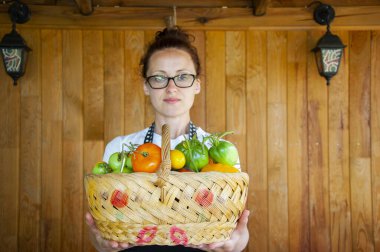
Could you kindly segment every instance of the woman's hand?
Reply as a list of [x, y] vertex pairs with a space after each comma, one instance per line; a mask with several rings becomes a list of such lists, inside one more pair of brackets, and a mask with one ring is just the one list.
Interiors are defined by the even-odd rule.
[[247, 225], [248, 221], [249, 214], [250, 214], [249, 210], [244, 210], [237, 224], [236, 228], [233, 232], [231, 236], [231, 239], [226, 241], [221, 242], [217, 242], [205, 245], [200, 246], [199, 248], [202, 249], [209, 251], [222, 252], [241, 252], [246, 246], [248, 242], [249, 238], [249, 233]]
[[122, 250], [130, 247], [128, 243], [121, 243], [114, 241], [106, 240], [102, 238], [99, 231], [96, 226], [93, 218], [89, 212], [87, 212], [85, 218], [86, 216], [86, 222], [89, 227], [90, 238], [93, 245], [99, 252], [110, 252]]

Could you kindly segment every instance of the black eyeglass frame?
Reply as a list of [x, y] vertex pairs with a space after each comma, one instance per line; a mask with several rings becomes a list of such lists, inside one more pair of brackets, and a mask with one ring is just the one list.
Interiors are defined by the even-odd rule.
[[[153, 89], [162, 89], [166, 88], [169, 84], [170, 80], [174, 80], [173, 81], [175, 85], [176, 86], [180, 88], [188, 88], [192, 86], [193, 86], [195, 80], [197, 76], [193, 74], [189, 74], [185, 73], [187, 74], [180, 74], [172, 77], [168, 77], [161, 75], [155, 75], [149, 76], [145, 78], [149, 86]], [[176, 77], [182, 76], [180, 75], [185, 75], [193, 77], [193, 79], [190, 85], [185, 87], [181, 86], [178, 86], [175, 80]], [[154, 77], [158, 77], [156, 76], [165, 77], [167, 80], [166, 85], [162, 87], [158, 88], [157, 87], [153, 87], [149, 81], [149, 79], [153, 78]]]

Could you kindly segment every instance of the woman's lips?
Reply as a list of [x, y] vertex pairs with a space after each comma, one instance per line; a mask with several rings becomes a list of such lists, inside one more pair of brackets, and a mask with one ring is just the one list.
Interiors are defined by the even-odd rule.
[[176, 103], [180, 101], [180, 99], [176, 98], [167, 98], [163, 100], [165, 101], [164, 102], [171, 104], [172, 104]]

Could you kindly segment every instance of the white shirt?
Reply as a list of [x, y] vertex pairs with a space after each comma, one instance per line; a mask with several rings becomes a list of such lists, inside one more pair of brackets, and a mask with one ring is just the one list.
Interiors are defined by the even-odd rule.
[[[119, 136], [110, 141], [107, 145], [103, 157], [103, 161], [108, 162], [111, 155], [116, 152], [120, 152], [123, 148], [123, 144], [129, 145], [130, 143], [140, 145], [144, 143], [145, 137], [149, 129], [150, 128], [144, 128], [146, 129], [124, 136]], [[181, 142], [186, 138], [190, 138], [188, 134], [179, 136], [174, 139], [170, 139], [170, 146], [172, 150]], [[201, 141], [206, 136], [211, 135], [199, 127], [197, 127], [196, 132], [197, 137]], [[162, 138], [160, 134], [154, 133], [153, 138], [153, 143], [161, 147]], [[211, 143], [207, 140], [205, 143], [208, 149], [211, 147]], [[239, 159], [235, 167], [240, 168], [240, 162]]]

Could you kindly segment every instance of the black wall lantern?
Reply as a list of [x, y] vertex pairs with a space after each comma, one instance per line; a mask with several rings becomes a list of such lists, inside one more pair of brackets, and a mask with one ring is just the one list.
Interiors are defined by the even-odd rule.
[[11, 76], [14, 81], [14, 85], [16, 85], [19, 78], [24, 75], [28, 52], [31, 50], [26, 44], [26, 43], [19, 33], [16, 30], [16, 23], [20, 23], [19, 24], [27, 22], [30, 18], [30, 10], [28, 6], [18, 1], [14, 1], [9, 7], [8, 12], [12, 22], [12, 31], [3, 37], [0, 43], [0, 48], [5, 70], [9, 76]]
[[313, 50], [314, 51], [319, 74], [325, 78], [327, 82], [328, 86], [331, 78], [338, 73], [341, 60], [345, 46], [337, 35], [332, 34], [330, 31], [330, 24], [333, 20], [335, 16], [335, 12], [333, 8], [329, 5], [323, 4], [318, 1], [319, 4], [314, 11], [314, 19], [318, 24], [323, 25], [327, 25], [327, 30], [325, 34], [321, 37], [316, 46]]

